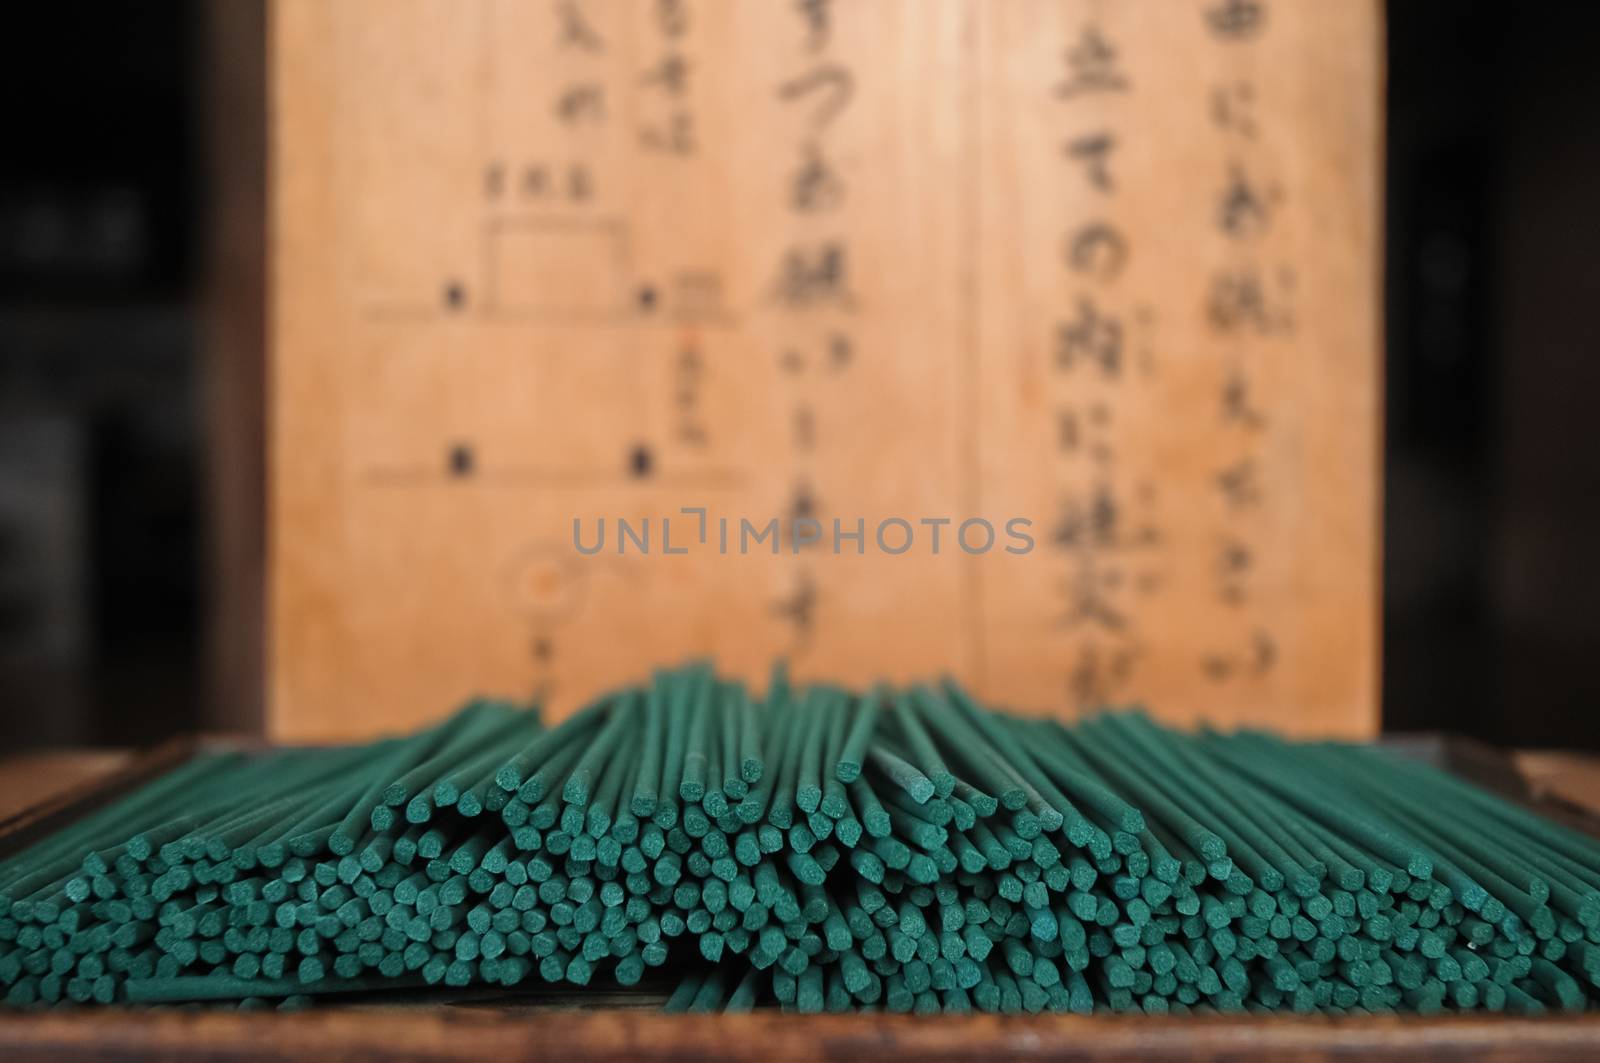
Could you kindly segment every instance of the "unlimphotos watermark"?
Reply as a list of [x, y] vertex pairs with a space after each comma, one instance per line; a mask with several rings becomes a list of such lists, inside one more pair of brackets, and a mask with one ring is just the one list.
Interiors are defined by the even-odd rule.
[[1013, 517], [996, 523], [984, 518], [921, 517], [913, 519], [896, 516], [877, 519], [870, 525], [866, 517], [831, 519], [831, 530], [816, 518], [798, 517], [786, 521], [774, 516], [762, 522], [743, 517], [713, 516], [706, 507], [681, 507], [678, 516], [593, 518], [586, 532], [584, 518], [573, 518], [573, 546], [581, 555], [594, 556], [610, 548], [617, 554], [682, 555], [711, 549], [722, 555], [830, 550], [833, 554], [874, 552], [895, 557], [916, 551], [937, 555], [955, 549], [967, 555], [982, 555], [997, 550], [1014, 555], [1028, 555], [1035, 547], [1031, 518]]

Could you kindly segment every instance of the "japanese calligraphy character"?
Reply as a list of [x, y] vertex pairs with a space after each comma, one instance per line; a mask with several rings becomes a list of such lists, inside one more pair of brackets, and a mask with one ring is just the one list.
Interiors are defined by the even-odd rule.
[[582, 163], [573, 163], [568, 167], [567, 182], [567, 190], [569, 198], [576, 202], [586, 201], [593, 193], [593, 179], [588, 167]]
[[1119, 376], [1122, 368], [1124, 334], [1121, 320], [1115, 316], [1102, 313], [1091, 297], [1079, 297], [1076, 318], [1057, 324], [1055, 349], [1057, 368], [1068, 370], [1085, 360], [1099, 366], [1104, 376], [1112, 378]]
[[1127, 627], [1127, 617], [1114, 606], [1112, 599], [1121, 583], [1121, 574], [1118, 568], [1101, 566], [1092, 551], [1085, 551], [1077, 572], [1066, 577], [1060, 582], [1060, 591], [1068, 606], [1058, 623], [1065, 628], [1095, 627], [1108, 632], [1120, 632]]
[[557, 42], [563, 47], [573, 47], [586, 51], [598, 53], [604, 51], [604, 42], [590, 24], [578, 0], [562, 0], [557, 7], [558, 16], [560, 20], [560, 35]]
[[663, 34], [671, 38], [681, 37], [689, 31], [689, 12], [686, 0], [656, 0], [656, 18], [657, 24]]
[[683, 111], [676, 111], [668, 116], [664, 125], [647, 126], [640, 131], [640, 142], [644, 147], [665, 153], [685, 156], [695, 154], [697, 149], [694, 118], [693, 114]]
[[819, 131], [828, 127], [849, 105], [854, 95], [855, 81], [853, 72], [839, 63], [824, 63], [803, 74], [781, 84], [777, 91], [778, 98], [786, 104], [820, 92], [821, 96], [811, 120], [812, 128]]
[[1241, 40], [1253, 37], [1262, 29], [1266, 18], [1265, 8], [1261, 0], [1222, 0], [1205, 12], [1205, 19], [1215, 36], [1227, 40]]
[[812, 634], [818, 600], [818, 590], [808, 567], [801, 567], [797, 572], [793, 589], [774, 603], [774, 612], [794, 627], [798, 647], [808, 646]]
[[789, 514], [790, 523], [804, 519], [815, 519], [818, 509], [818, 502], [813, 489], [808, 481], [803, 478], [797, 481], [791, 500]]
[[1232, 237], [1251, 237], [1264, 231], [1269, 226], [1272, 203], [1277, 197], [1275, 190], [1261, 191], [1253, 185], [1240, 165], [1234, 164], [1229, 167], [1228, 181], [1219, 202], [1218, 224], [1223, 232]]
[[1252, 634], [1252, 658], [1256, 674], [1263, 674], [1272, 670], [1278, 659], [1279, 653], [1277, 645], [1270, 633], [1264, 630], [1258, 630]]
[[[1051, 532], [1051, 543], [1062, 550], [1091, 549], [1102, 551], [1140, 550], [1158, 545], [1162, 538], [1160, 530], [1146, 518], [1140, 520], [1136, 511], [1149, 508], [1152, 503], [1149, 484], [1141, 484], [1134, 492], [1135, 504], [1125, 506], [1111, 482], [1102, 480], [1084, 494], [1066, 493], [1061, 499], [1058, 518]], [[1139, 590], [1148, 589], [1145, 577], [1139, 576]]]
[[1235, 133], [1245, 140], [1254, 140], [1257, 129], [1254, 114], [1255, 93], [1253, 85], [1245, 80], [1213, 88], [1211, 99], [1211, 112], [1214, 123], [1225, 132]]
[[800, 213], [820, 213], [841, 205], [845, 197], [844, 181], [815, 144], [808, 143], [802, 147], [802, 160], [791, 181], [790, 190], [791, 208]]
[[848, 307], [855, 303], [848, 285], [848, 255], [846, 246], [836, 241], [824, 241], [810, 248], [792, 247], [784, 254], [775, 286], [776, 298], [792, 307], [801, 308], [827, 303], [832, 303]]
[[686, 343], [680, 348], [677, 363], [678, 371], [681, 377], [693, 383], [697, 383], [704, 370], [704, 360], [698, 346], [692, 343]]
[[1079, 414], [1077, 410], [1057, 410], [1057, 446], [1061, 451], [1069, 453], [1076, 450], [1080, 444], [1081, 436], [1079, 420]]
[[1118, 230], [1106, 223], [1098, 222], [1083, 226], [1067, 240], [1067, 260], [1075, 272], [1091, 276], [1102, 282], [1110, 282], [1118, 276], [1125, 265], [1129, 252], [1127, 241]]
[[1229, 507], [1233, 509], [1242, 509], [1257, 505], [1261, 500], [1262, 493], [1256, 461], [1252, 458], [1247, 457], [1220, 470], [1216, 477], [1217, 485]]
[[699, 408], [702, 377], [704, 373], [704, 359], [698, 346], [692, 342], [684, 344], [680, 349], [676, 361], [676, 381], [675, 400], [683, 419], [680, 423], [678, 433], [680, 439], [691, 446], [703, 446], [706, 442], [705, 430], [695, 415]]
[[646, 87], [658, 88], [672, 96], [683, 96], [688, 90], [688, 81], [691, 70], [691, 62], [687, 57], [676, 52], [670, 52], [665, 55], [641, 76], [640, 80]]
[[[1284, 308], [1269, 301], [1266, 281], [1259, 270], [1252, 266], [1219, 270], [1211, 279], [1207, 300], [1207, 316], [1214, 330], [1226, 334], [1248, 331], [1264, 335], [1288, 328], [1290, 324], [1289, 314]], [[1293, 282], [1285, 276], [1282, 286], [1287, 287]]]
[[1227, 656], [1220, 654], [1207, 654], [1201, 658], [1201, 669], [1204, 675], [1209, 679], [1216, 682], [1223, 682], [1231, 677], [1235, 669], [1235, 662]]
[[1113, 548], [1117, 546], [1120, 517], [1120, 507], [1110, 486], [1106, 484], [1098, 484], [1091, 492], [1087, 504], [1077, 495], [1067, 495], [1062, 499], [1059, 516], [1052, 532], [1052, 542], [1058, 547], [1070, 550], [1086, 547]]
[[831, 34], [831, 12], [832, 0], [793, 0], [793, 6], [805, 21], [807, 30], [806, 47], [808, 51], [814, 53], [824, 50], [828, 45]]
[[810, 482], [803, 477], [797, 480], [789, 505], [785, 527], [791, 529], [792, 546], [796, 551], [814, 549], [821, 540], [800, 536], [798, 526], [803, 522], [816, 522], [819, 511], [819, 501]]
[[[837, 332], [829, 335], [826, 344], [825, 364], [822, 369], [842, 372], [850, 367], [854, 355], [852, 338], [847, 334]], [[805, 373], [808, 367], [807, 359], [796, 347], [785, 348], [779, 360], [779, 365], [787, 374], [799, 376]]]
[[1114, 189], [1108, 163], [1109, 156], [1116, 144], [1114, 135], [1106, 130], [1079, 136], [1068, 141], [1065, 146], [1065, 153], [1076, 161], [1084, 163], [1091, 186], [1103, 192], [1110, 192]]
[[1269, 632], [1259, 629], [1252, 633], [1249, 647], [1243, 654], [1213, 653], [1202, 657], [1201, 670], [1209, 680], [1223, 682], [1240, 675], [1248, 674], [1258, 677], [1266, 674], [1274, 668], [1279, 654], [1277, 644]]
[[1238, 367], [1229, 368], [1223, 384], [1221, 398], [1221, 416], [1224, 423], [1235, 424], [1253, 430], [1263, 428], [1266, 417], [1252, 404], [1249, 394], [1249, 381]]
[[854, 355], [854, 347], [850, 336], [840, 333], [836, 333], [830, 336], [828, 343], [829, 363], [835, 371], [843, 371], [851, 366]]
[[1076, 408], [1057, 410], [1057, 446], [1063, 453], [1074, 453], [1087, 443], [1090, 458], [1101, 465], [1109, 462], [1112, 455], [1107, 440], [1107, 428], [1110, 418], [1109, 408], [1103, 402], [1090, 403], [1086, 413]]
[[594, 123], [603, 123], [605, 119], [605, 107], [604, 88], [599, 82], [573, 84], [561, 92], [556, 101], [555, 114], [565, 125], [577, 125], [587, 120]]
[[792, 436], [796, 449], [804, 453], [812, 451], [815, 447], [816, 431], [816, 423], [814, 411], [809, 404], [800, 404], [793, 411]]
[[1097, 92], [1120, 92], [1128, 89], [1128, 82], [1117, 66], [1117, 52], [1106, 40], [1098, 27], [1091, 23], [1086, 25], [1078, 42], [1063, 53], [1068, 76], [1056, 86], [1056, 95], [1064, 99]]
[[1136, 651], [1127, 647], [1112, 647], [1104, 649], [1091, 641], [1081, 646], [1067, 681], [1067, 691], [1069, 696], [1080, 709], [1104, 707], [1112, 701], [1116, 691], [1130, 678]]
[[1254, 552], [1249, 544], [1239, 539], [1230, 537], [1224, 541], [1217, 551], [1216, 568], [1221, 599], [1231, 605], [1242, 605], [1246, 595], [1246, 581], [1254, 563]]

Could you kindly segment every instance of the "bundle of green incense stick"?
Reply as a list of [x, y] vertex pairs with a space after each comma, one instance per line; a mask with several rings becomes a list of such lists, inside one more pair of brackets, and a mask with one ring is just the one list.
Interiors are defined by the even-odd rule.
[[1600, 984], [1600, 844], [1444, 773], [1355, 745], [1286, 742], [1262, 733], [1175, 733], [1138, 712], [1107, 713], [1068, 725], [986, 709], [955, 684], [864, 691], [790, 685], [780, 667], [763, 698], [695, 663], [603, 697], [551, 729], [533, 709], [477, 700], [437, 727], [360, 746], [202, 755], [0, 863], [0, 991], [6, 1004], [232, 1002], [246, 1007], [413, 986], [668, 985], [668, 1009], [710, 1011], [774, 1005], [800, 1011], [1281, 1011], [1343, 1013], [1584, 1009]]

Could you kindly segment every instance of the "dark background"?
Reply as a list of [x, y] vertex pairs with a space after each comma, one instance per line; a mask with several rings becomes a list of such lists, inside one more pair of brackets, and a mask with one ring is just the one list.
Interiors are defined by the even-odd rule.
[[[1388, 729], [1451, 729], [1514, 745], [1600, 746], [1600, 565], [1600, 446], [1595, 445], [1600, 366], [1593, 344], [1600, 307], [1600, 16], [1587, 4], [1397, 0], [1389, 6], [1384, 707]], [[144, 742], [199, 723], [206, 694], [206, 430], [200, 399], [206, 371], [202, 299], [208, 207], [218, 190], [206, 185], [205, 12], [199, 3], [12, 5], [0, 44], [0, 400], [0, 744]]]

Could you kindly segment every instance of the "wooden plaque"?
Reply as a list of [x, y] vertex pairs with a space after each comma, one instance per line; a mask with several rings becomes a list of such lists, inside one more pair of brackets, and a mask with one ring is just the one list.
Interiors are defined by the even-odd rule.
[[1015, 710], [1069, 715], [1094, 704], [1143, 702], [1168, 720], [1265, 724], [1298, 734], [1370, 735], [1378, 724], [1381, 26], [1377, 4], [1276, 0], [274, 0], [269, 11], [269, 733], [282, 739], [357, 736], [437, 718], [474, 693], [546, 697], [555, 716], [607, 688], [699, 654], [758, 683], [778, 656], [799, 676], [863, 683], [952, 674]]

